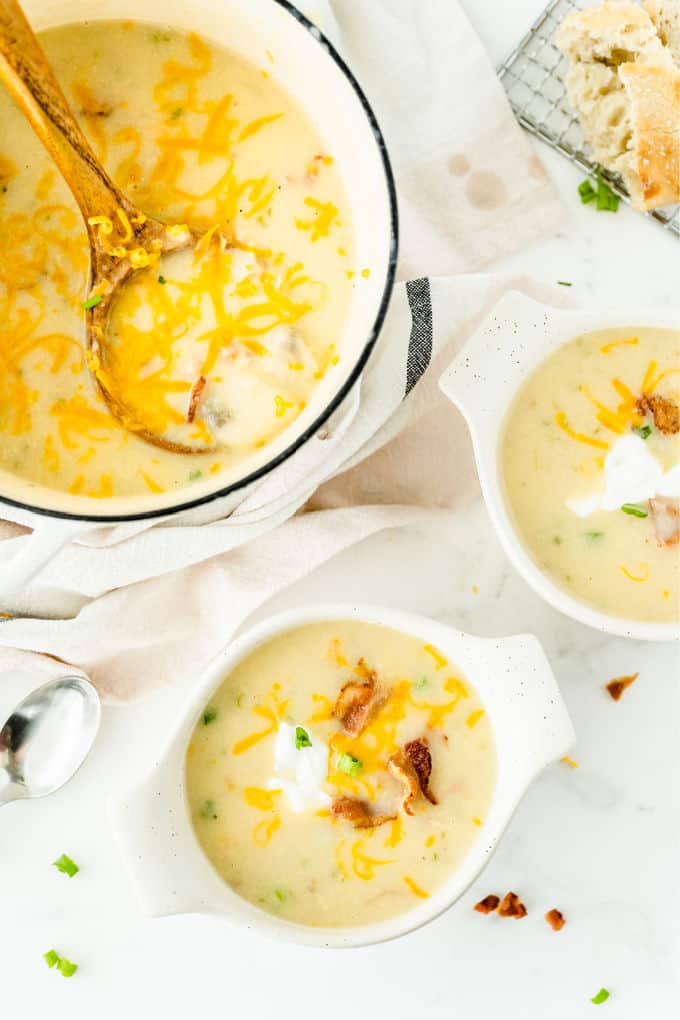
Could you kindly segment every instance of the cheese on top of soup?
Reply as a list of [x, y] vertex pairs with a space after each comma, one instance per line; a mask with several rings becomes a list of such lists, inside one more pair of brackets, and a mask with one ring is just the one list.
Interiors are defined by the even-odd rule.
[[[107, 408], [85, 362], [85, 312], [88, 278], [87, 234], [73, 199], [37, 138], [4, 91], [0, 95], [0, 330], [0, 467], [33, 482], [92, 499], [167, 492], [234, 468], [293, 423], [326, 373], [333, 370], [341, 354], [338, 345], [352, 291], [366, 279], [353, 263], [353, 235], [347, 201], [332, 154], [305, 114], [275, 82], [276, 55], [263, 52], [259, 67], [195, 35], [133, 22], [88, 22], [49, 30], [40, 37], [82, 128], [114, 181], [143, 211], [173, 224], [186, 224], [205, 235], [197, 251], [152, 260], [129, 281], [111, 311], [106, 363], [89, 367], [106, 373], [108, 387], [131, 412], [130, 419], [154, 434], [199, 451], [188, 455], [157, 448], [118, 424]], [[104, 216], [92, 223], [105, 239], [113, 229]]]
[[365, 622], [339, 621], [306, 625], [273, 638], [246, 658], [223, 682], [200, 717], [192, 735], [186, 758], [186, 799], [197, 839], [216, 871], [239, 894], [256, 905], [287, 920], [315, 926], [353, 926], [380, 921], [406, 911], [435, 892], [452, 875], [479, 836], [493, 796], [496, 767], [494, 741], [488, 718], [470, 682], [439, 650], [411, 636]]
[[508, 501], [521, 535], [539, 564], [576, 597], [610, 613], [636, 619], [661, 622], [680, 621], [680, 333], [666, 329], [637, 328], [590, 333], [566, 344], [545, 360], [523, 386], [508, 414], [502, 452], [503, 474]]

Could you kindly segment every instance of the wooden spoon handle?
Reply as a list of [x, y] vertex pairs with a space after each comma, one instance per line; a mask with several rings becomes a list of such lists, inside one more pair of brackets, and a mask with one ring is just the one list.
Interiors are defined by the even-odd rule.
[[0, 77], [22, 110], [61, 171], [75, 198], [86, 221], [90, 216], [103, 215], [113, 219], [117, 208], [129, 209], [130, 205], [100, 165], [72, 113], [41, 46], [34, 34], [19, 3], [14, 0], [0, 0]]

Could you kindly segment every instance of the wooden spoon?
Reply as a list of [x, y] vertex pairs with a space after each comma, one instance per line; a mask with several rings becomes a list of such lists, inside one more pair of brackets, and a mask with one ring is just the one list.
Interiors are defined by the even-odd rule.
[[145, 428], [111, 390], [106, 377], [106, 326], [109, 311], [118, 292], [134, 272], [165, 254], [194, 247], [200, 236], [184, 225], [170, 225], [144, 214], [115, 185], [97, 159], [79, 127], [41, 47], [17, 0], [0, 0], [0, 77], [52, 157], [77, 202], [86, 225], [90, 249], [90, 306], [86, 311], [88, 365], [112, 414], [125, 428], [153, 444], [176, 452], [204, 453], [216, 448], [207, 442], [198, 446], [169, 441]]

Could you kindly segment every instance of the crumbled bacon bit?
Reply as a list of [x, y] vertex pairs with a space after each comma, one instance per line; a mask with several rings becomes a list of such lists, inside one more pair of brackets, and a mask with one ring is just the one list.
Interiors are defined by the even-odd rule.
[[342, 796], [334, 799], [331, 805], [331, 816], [343, 819], [352, 823], [355, 828], [375, 828], [387, 822], [395, 819], [397, 815], [377, 814], [372, 814], [368, 805], [363, 801], [347, 796]]
[[514, 892], [508, 892], [498, 906], [498, 914], [502, 917], [512, 917], [516, 919], [521, 919], [527, 915], [527, 911], [524, 905], [519, 898]]
[[653, 418], [655, 427], [664, 434], [677, 434], [680, 430], [680, 407], [674, 401], [659, 395], [641, 396], [637, 403], [637, 411], [643, 415], [651, 414]]
[[200, 401], [206, 386], [207, 380], [204, 376], [200, 376], [194, 384], [190, 394], [189, 405], [187, 413], [187, 422], [190, 424], [194, 422]]
[[490, 894], [480, 901], [474, 906], [474, 910], [483, 914], [487, 915], [496, 911], [500, 903], [500, 898], [494, 894]]
[[349, 735], [356, 736], [362, 732], [389, 697], [389, 691], [380, 685], [375, 671], [371, 671], [366, 667], [363, 659], [360, 659], [357, 668], [364, 666], [361, 675], [365, 678], [359, 681], [348, 681], [340, 690], [333, 712], [333, 717], [339, 719], [344, 729]]
[[638, 678], [639, 674], [636, 672], [635, 674], [614, 679], [606, 684], [606, 689], [614, 701], [619, 701], [625, 690]]
[[661, 547], [677, 545], [680, 541], [680, 500], [663, 497], [656, 497], [649, 500], [651, 514], [654, 527], [657, 544]]
[[429, 785], [432, 769], [432, 759], [427, 738], [422, 737], [404, 744], [404, 753], [413, 767], [418, 779], [420, 789], [424, 796], [433, 804], [437, 804], [437, 800], [430, 790]]
[[399, 750], [388, 759], [387, 766], [388, 771], [398, 782], [402, 788], [402, 801], [401, 806], [406, 814], [413, 815], [412, 803], [415, 799], [420, 789], [420, 785], [418, 775], [414, 767], [403, 751]]
[[545, 919], [554, 931], [560, 931], [566, 923], [563, 914], [558, 909], [554, 908], [545, 914]]

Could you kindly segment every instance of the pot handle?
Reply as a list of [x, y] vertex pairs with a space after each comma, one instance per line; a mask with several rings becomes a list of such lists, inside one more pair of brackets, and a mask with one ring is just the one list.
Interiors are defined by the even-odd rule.
[[33, 578], [37, 576], [67, 543], [84, 529], [84, 522], [67, 519], [44, 518], [38, 520], [31, 535], [18, 540], [21, 544], [21, 548], [9, 561], [0, 572], [0, 605], [4, 606], [11, 597], [20, 594]]

